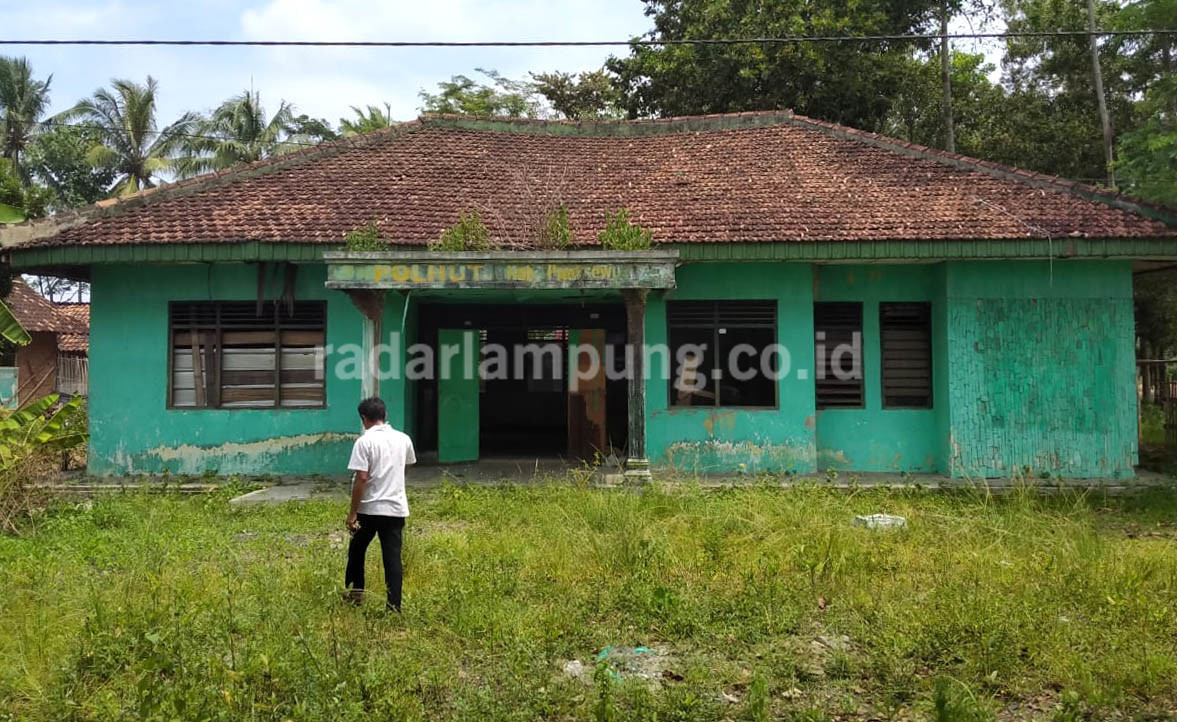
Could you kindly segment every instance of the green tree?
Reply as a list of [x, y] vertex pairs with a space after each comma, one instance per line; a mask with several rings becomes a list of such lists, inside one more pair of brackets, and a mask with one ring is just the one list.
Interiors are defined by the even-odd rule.
[[34, 80], [31, 66], [26, 58], [0, 57], [0, 136], [3, 157], [11, 160], [24, 181], [29, 181], [29, 175], [22, 162], [22, 155], [36, 132], [49, 103], [49, 92], [52, 76], [42, 80]]
[[[1012, 107], [1017, 116], [1009, 119], [1030, 147], [1023, 146], [1029, 153], [1018, 165], [1042, 172], [1092, 182], [1102, 182], [1106, 175], [1102, 132], [1088, 40], [1085, 36], [1043, 37], [1010, 38], [1003, 62], [1004, 81], [1010, 92], [1026, 104]], [[1003, 0], [1007, 29], [1018, 32], [1037, 32], [1087, 29], [1086, 4], [1061, 0]], [[1134, 98], [1133, 60], [1119, 51], [1115, 42], [1102, 42], [1099, 51], [1108, 109], [1114, 132], [1119, 133], [1131, 126]], [[1115, 0], [1099, 0], [1095, 9], [1100, 27], [1116, 27], [1121, 7]]]
[[49, 188], [54, 193], [50, 205], [52, 210], [59, 211], [96, 202], [105, 197], [116, 176], [114, 168], [92, 165], [88, 157], [90, 149], [101, 142], [101, 136], [95, 128], [61, 125], [50, 125], [34, 137], [27, 150], [26, 163], [34, 178]]
[[300, 147], [304, 141], [299, 137], [293, 106], [282, 100], [273, 116], [268, 116], [257, 91], [244, 91], [222, 103], [209, 116], [194, 123], [192, 135], [181, 140], [186, 154], [175, 161], [178, 176], [186, 177], [223, 169], [242, 163], [247, 163], [273, 157]]
[[351, 119], [345, 118], [340, 118], [339, 125], [342, 136], [352, 136], [385, 129], [395, 126], [397, 122], [392, 119], [391, 106], [386, 102], [383, 109], [369, 104], [364, 110], [356, 106], [350, 106], [355, 117]]
[[1145, 119], [1139, 126], [1122, 134], [1118, 142], [1117, 180], [1126, 192], [1152, 202], [1177, 207], [1177, 120], [1171, 111], [1161, 110], [1169, 102], [1164, 96], [1177, 92], [1177, 78], [1171, 77], [1151, 92], [1140, 110]]
[[323, 118], [313, 118], [304, 113], [294, 117], [291, 126], [291, 139], [304, 144], [313, 143], [338, 139], [341, 135], [332, 128], [330, 122]]
[[595, 120], [624, 117], [624, 110], [621, 106], [621, 96], [617, 89], [613, 76], [605, 68], [576, 74], [562, 72], [530, 73], [536, 91], [545, 98], [557, 114], [571, 120]]
[[[986, 62], [983, 54], [953, 53], [950, 68], [955, 124], [956, 151], [962, 154], [989, 158], [995, 153], [994, 142], [1002, 115], [1010, 110], [1004, 90], [988, 78], [995, 68]], [[933, 147], [942, 147], [944, 135], [944, 116], [941, 106], [941, 71], [938, 57], [912, 57], [907, 60], [908, 67], [902, 72], [881, 130], [887, 135]]]
[[476, 68], [477, 72], [487, 77], [491, 83], [479, 82], [465, 75], [455, 75], [448, 81], [438, 82], [438, 92], [432, 93], [422, 90], [418, 95], [422, 102], [421, 109], [426, 112], [505, 117], [537, 118], [542, 116], [542, 105], [532, 84], [503, 77], [497, 70]]
[[[1154, 202], [1177, 206], [1177, 38], [1169, 34], [1116, 38], [1115, 50], [1126, 58], [1132, 94], [1142, 96], [1141, 102], [1135, 104], [1130, 124], [1121, 135], [1118, 142], [1117, 181], [1125, 191]], [[1177, 15], [1177, 0], [1143, 0], [1126, 5], [1117, 15], [1116, 24], [1117, 29], [1134, 30], [1169, 26]]]
[[[902, 75], [913, 47], [903, 43], [850, 45], [839, 43], [728, 44], [724, 45], [632, 45], [628, 57], [610, 57], [605, 66], [615, 74], [629, 117], [667, 116], [790, 108], [805, 115], [871, 130], [878, 128], [890, 105], [890, 94]], [[806, 0], [781, 0], [769, 3], [746, 0], [642, 0], [655, 26], [644, 38], [655, 41], [700, 38], [744, 38], [804, 35], [861, 35], [924, 32], [941, 4], [930, 0], [861, 0], [853, 4], [837, 3], [815, 4]]]
[[47, 213], [52, 196], [51, 191], [39, 185], [24, 182], [11, 159], [0, 158], [0, 223], [8, 223], [44, 217]]
[[111, 89], [101, 88], [91, 98], [83, 100], [61, 117], [68, 119], [79, 119], [96, 127], [100, 141], [89, 150], [88, 157], [93, 165], [111, 169], [117, 174], [113, 193], [124, 194], [155, 186], [158, 175], [172, 167], [175, 154], [179, 151], [187, 135], [195, 129], [198, 117], [188, 112], [161, 130], [156, 127], [156, 95], [158, 87], [156, 80], [148, 75], [145, 85], [124, 79], [113, 79]]

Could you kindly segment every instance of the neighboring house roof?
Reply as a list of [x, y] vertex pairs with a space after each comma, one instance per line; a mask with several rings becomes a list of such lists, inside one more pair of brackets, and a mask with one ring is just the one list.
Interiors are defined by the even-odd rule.
[[90, 304], [86, 303], [63, 303], [54, 305], [59, 314], [63, 315], [71, 320], [78, 332], [61, 333], [58, 338], [58, 347], [60, 351], [76, 353], [88, 353], [89, 323]]
[[63, 352], [78, 353], [88, 353], [88, 334], [83, 334], [69, 333], [67, 334], [61, 334], [58, 339], [58, 349]]
[[73, 320], [60, 315], [55, 305], [18, 278], [13, 280], [11, 292], [4, 300], [16, 318], [27, 331], [34, 332], [59, 332], [63, 325], [67, 325], [73, 330]]
[[575, 244], [594, 244], [608, 213], [628, 207], [634, 220], [651, 230], [656, 242], [951, 240], [1177, 237], [1177, 212], [1088, 186], [964, 157], [783, 112], [769, 112], [661, 120], [588, 123], [478, 119], [456, 116], [430, 116], [398, 126], [136, 194], [14, 231], [7, 242], [33, 246], [263, 241], [341, 244], [346, 233], [374, 220], [389, 243], [419, 245], [433, 241], [465, 211], [477, 208], [496, 239], [531, 239], [538, 214], [560, 202], [567, 208]]
[[22, 280], [14, 278], [11, 292], [4, 300], [16, 318], [27, 331], [34, 332], [49, 332], [58, 334], [58, 349], [64, 351], [88, 351], [89, 315], [89, 304], [54, 304], [32, 288]]

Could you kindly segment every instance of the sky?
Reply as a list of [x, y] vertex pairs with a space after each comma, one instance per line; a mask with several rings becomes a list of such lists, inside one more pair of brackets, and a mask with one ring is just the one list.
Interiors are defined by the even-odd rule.
[[[419, 90], [435, 90], [437, 83], [457, 74], [473, 75], [476, 67], [495, 69], [512, 78], [525, 78], [527, 71], [577, 71], [599, 68], [610, 53], [624, 54], [626, 48], [284, 48], [0, 46], [0, 54], [28, 57], [38, 78], [51, 74], [52, 113], [66, 109], [117, 77], [143, 82], [149, 73], [159, 81], [158, 120], [162, 126], [188, 110], [207, 111], [227, 98], [253, 86], [271, 114], [282, 99], [295, 104], [297, 111], [337, 123], [341, 117], [352, 117], [350, 106], [391, 104], [394, 119], [405, 120], [419, 115]], [[651, 25], [639, 0], [283, 0], [180, 2], [164, 0], [0, 0], [0, 37], [27, 39], [410, 40], [580, 40], [625, 39], [644, 33]]]

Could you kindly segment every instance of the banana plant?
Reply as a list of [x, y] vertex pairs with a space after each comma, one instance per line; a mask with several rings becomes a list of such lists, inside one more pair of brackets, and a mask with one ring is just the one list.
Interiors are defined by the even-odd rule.
[[26, 329], [21, 325], [7, 305], [0, 301], [0, 338], [20, 347], [31, 343], [31, 337]]
[[52, 410], [59, 400], [59, 394], [53, 393], [32, 402], [0, 419], [0, 474], [9, 470], [22, 461], [37, 453], [71, 448], [86, 441], [88, 433], [74, 430], [74, 424], [70, 423], [79, 413], [81, 398], [75, 396], [55, 410]]

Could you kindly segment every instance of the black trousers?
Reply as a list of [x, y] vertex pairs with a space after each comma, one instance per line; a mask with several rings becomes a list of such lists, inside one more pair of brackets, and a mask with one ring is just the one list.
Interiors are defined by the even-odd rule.
[[357, 514], [359, 528], [351, 538], [345, 575], [345, 586], [361, 590], [365, 589], [365, 572], [364, 568], [367, 549], [374, 536], [379, 536], [387, 591], [387, 603], [389, 607], [398, 611], [401, 607], [403, 570], [401, 556], [405, 518], [401, 517]]

